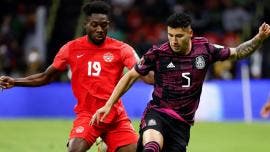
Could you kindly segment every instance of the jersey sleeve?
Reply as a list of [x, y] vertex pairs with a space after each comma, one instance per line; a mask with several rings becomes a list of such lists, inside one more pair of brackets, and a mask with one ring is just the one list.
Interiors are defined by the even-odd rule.
[[135, 70], [140, 74], [144, 76], [148, 74], [150, 70], [151, 71], [154, 71], [156, 57], [155, 52], [156, 51], [152, 48], [153, 49], [148, 50], [142, 57], [140, 61], [135, 66]]
[[213, 44], [209, 43], [209, 48], [214, 62], [215, 61], [222, 61], [228, 59], [230, 55], [230, 48], [215, 44]]
[[121, 55], [125, 68], [126, 66], [129, 70], [130, 69], [137, 63], [139, 59], [137, 54], [133, 48], [127, 44], [124, 44], [121, 49]]
[[65, 70], [67, 67], [69, 50], [69, 46], [70, 45], [66, 44], [65, 45], [61, 47], [59, 51], [56, 55], [55, 57], [52, 65], [57, 69], [61, 70]]

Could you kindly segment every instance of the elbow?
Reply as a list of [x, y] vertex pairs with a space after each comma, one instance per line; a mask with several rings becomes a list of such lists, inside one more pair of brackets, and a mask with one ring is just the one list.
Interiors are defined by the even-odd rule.
[[151, 71], [145, 76], [141, 76], [141, 79], [147, 84], [153, 85], [154, 83], [154, 73], [155, 72]]
[[49, 75], [43, 74], [42, 75], [39, 79], [36, 80], [35, 86], [41, 86], [46, 85], [52, 82], [53, 80], [54, 82], [54, 78], [52, 77], [47, 76]]

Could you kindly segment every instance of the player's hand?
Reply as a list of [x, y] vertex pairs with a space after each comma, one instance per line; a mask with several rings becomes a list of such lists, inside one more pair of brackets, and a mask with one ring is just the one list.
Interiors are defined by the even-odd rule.
[[262, 107], [261, 111], [261, 115], [263, 118], [267, 118], [270, 114], [270, 101], [269, 101]]
[[92, 117], [90, 123], [90, 125], [93, 125], [96, 121], [97, 125], [99, 125], [99, 122], [103, 122], [106, 117], [109, 113], [111, 109], [111, 106], [108, 106], [106, 103], [105, 105], [96, 111], [96, 112]]
[[7, 76], [1, 76], [0, 79], [0, 88], [5, 89], [12, 88], [14, 85], [15, 79], [11, 77]]
[[268, 24], [264, 22], [260, 27], [259, 29], [259, 33], [258, 34], [260, 39], [263, 40], [269, 37], [270, 35], [270, 28], [269, 24]]

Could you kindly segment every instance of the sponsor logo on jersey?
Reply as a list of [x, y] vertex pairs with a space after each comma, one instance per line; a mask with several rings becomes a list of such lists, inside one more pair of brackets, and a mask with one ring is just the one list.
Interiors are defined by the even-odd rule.
[[107, 62], [112, 62], [112, 61], [114, 58], [113, 54], [109, 52], [107, 54], [106, 52], [103, 56], [104, 61]]
[[175, 68], [175, 66], [171, 61], [167, 66], [168, 70], [170, 68]]
[[205, 60], [203, 56], [198, 56], [197, 58], [196, 56], [195, 63], [195, 67], [198, 69], [204, 69], [206, 65], [206, 64]]
[[150, 119], [147, 124], [147, 126], [153, 126], [157, 125], [157, 124], [156, 120], [152, 119]]
[[75, 130], [76, 133], [82, 133], [84, 131], [84, 127], [82, 126], [78, 126]]

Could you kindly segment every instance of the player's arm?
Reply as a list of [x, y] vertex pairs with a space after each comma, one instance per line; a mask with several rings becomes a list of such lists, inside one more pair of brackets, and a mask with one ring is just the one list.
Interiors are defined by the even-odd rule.
[[261, 111], [261, 116], [265, 118], [269, 116], [270, 114], [270, 100], [268, 100], [262, 108]]
[[[96, 111], [96, 112], [93, 116], [91, 120], [90, 124], [94, 124], [96, 121], [98, 125], [99, 123], [99, 121], [103, 121], [109, 113], [112, 107], [119, 99], [132, 85], [139, 77], [141, 75], [133, 68], [124, 75], [120, 80], [114, 89], [112, 94], [104, 106]], [[100, 120], [101, 113], [103, 115]]]
[[140, 77], [145, 83], [153, 85], [154, 83], [154, 71], [150, 71], [146, 76], [140, 76]]
[[105, 105], [108, 106], [112, 107], [126, 91], [130, 88], [140, 75], [137, 71], [133, 68], [122, 77], [114, 89], [114, 90], [112, 94], [109, 99]]
[[54, 66], [49, 66], [44, 72], [32, 75], [22, 78], [14, 78], [7, 76], [1, 76], [0, 79], [0, 87], [4, 89], [10, 88], [16, 86], [21, 86], [25, 87], [30, 86], [41, 86], [49, 83], [52, 81], [59, 75], [60, 71], [53, 67]]
[[249, 56], [250, 55], [260, 47], [264, 40], [270, 36], [270, 26], [268, 24], [264, 23], [260, 26], [259, 31], [252, 39], [251, 39], [241, 44], [234, 48], [231, 48], [230, 51], [230, 59], [232, 59], [236, 60], [244, 58]]
[[[140, 59], [138, 55], [134, 49], [130, 46], [126, 44], [125, 43], [122, 47], [121, 51], [121, 55], [123, 58], [123, 60], [127, 69], [132, 69], [132, 68], [135, 63], [140, 61]], [[145, 83], [149, 84], [153, 84], [154, 82], [154, 73], [155, 72], [151, 71], [145, 76], [141, 76], [140, 79], [144, 81]]]

